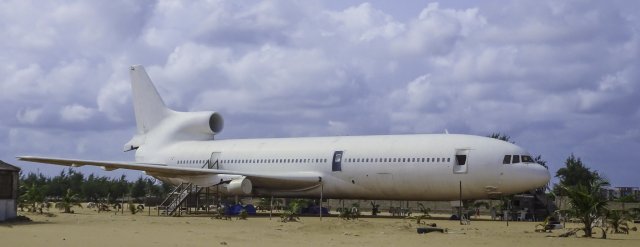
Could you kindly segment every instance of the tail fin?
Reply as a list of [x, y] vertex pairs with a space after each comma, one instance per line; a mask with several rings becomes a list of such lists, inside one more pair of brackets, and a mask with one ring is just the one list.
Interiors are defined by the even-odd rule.
[[138, 134], [145, 134], [152, 129], [169, 114], [169, 110], [165, 105], [148, 75], [142, 65], [135, 65], [130, 67], [130, 72], [132, 88], [132, 97]]
[[167, 108], [148, 75], [142, 65], [135, 65], [130, 67], [130, 72], [132, 91], [132, 98], [137, 129], [137, 132], [131, 140], [125, 144], [124, 151], [135, 150], [145, 143], [146, 139], [146, 134], [165, 118], [170, 114], [171, 110]]

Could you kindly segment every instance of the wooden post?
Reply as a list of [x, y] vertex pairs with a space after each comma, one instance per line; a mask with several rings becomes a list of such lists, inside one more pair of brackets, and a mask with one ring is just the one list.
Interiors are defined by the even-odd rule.
[[462, 216], [462, 184], [460, 179], [459, 184], [459, 207], [458, 211], [459, 215], [460, 225], [463, 225]]
[[320, 221], [322, 221], [322, 208], [323, 192], [323, 183], [321, 183], [321, 187], [320, 200], [320, 204], [319, 202], [320, 208], [319, 207], [320, 214]]
[[271, 221], [272, 216], [273, 206], [273, 195], [271, 195], [270, 202], [270, 207], [269, 218]]

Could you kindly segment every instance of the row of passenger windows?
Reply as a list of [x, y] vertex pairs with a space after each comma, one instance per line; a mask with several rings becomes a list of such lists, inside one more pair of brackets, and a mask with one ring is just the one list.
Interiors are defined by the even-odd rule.
[[[225, 164], [238, 164], [259, 163], [314, 163], [327, 162], [327, 159], [313, 159], [307, 158], [309, 159], [240, 159], [220, 160], [220, 163]], [[206, 160], [180, 160], [176, 163], [181, 164], [202, 164], [206, 163]]]
[[206, 163], [206, 160], [179, 160], [178, 159], [177, 164], [202, 164]]
[[[327, 162], [327, 159], [315, 159], [307, 158], [305, 159], [240, 159], [220, 160], [220, 163], [225, 164], [241, 164], [256, 163], [260, 164], [265, 163], [314, 163]], [[353, 163], [370, 162], [420, 162], [424, 163], [439, 162], [450, 162], [451, 158], [427, 158], [423, 157], [421, 158], [348, 158], [344, 161]], [[176, 164], [205, 164], [208, 160], [179, 160]]]
[[239, 159], [223, 160], [219, 161], [223, 164], [241, 164], [256, 163], [260, 164], [265, 163], [314, 163], [327, 162], [327, 159], [320, 159], [316, 158], [316, 159], [307, 158], [305, 159], [247, 159]]
[[356, 163], [363, 162], [375, 162], [373, 163], [380, 162], [420, 162], [424, 163], [439, 162], [450, 162], [451, 158], [427, 158], [423, 157], [421, 158], [348, 158], [347, 157], [346, 162], [352, 162]]
[[535, 163], [531, 156], [527, 155], [505, 155], [503, 159], [503, 164], [508, 164], [525, 163]]

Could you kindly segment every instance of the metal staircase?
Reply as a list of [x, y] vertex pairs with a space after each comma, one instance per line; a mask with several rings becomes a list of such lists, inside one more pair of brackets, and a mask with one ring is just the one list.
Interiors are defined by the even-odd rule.
[[162, 211], [162, 214], [167, 215], [173, 215], [177, 212], [179, 212], [180, 207], [186, 202], [190, 195], [197, 195], [201, 192], [203, 188], [192, 184], [193, 183], [182, 183], [174, 189], [164, 201], [159, 205], [158, 209]]
[[549, 199], [548, 195], [543, 190], [541, 191], [534, 191], [533, 194], [538, 202], [539, 203], [544, 206], [544, 207], [548, 214], [553, 214], [558, 208], [554, 201], [554, 200]]

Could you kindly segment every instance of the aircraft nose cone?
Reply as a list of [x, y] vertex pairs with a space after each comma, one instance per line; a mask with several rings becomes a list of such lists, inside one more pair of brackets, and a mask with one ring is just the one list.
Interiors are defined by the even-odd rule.
[[550, 173], [546, 168], [538, 164], [532, 163], [525, 164], [521, 164], [506, 166], [503, 168], [502, 185], [502, 191], [507, 194], [518, 193], [546, 186], [550, 179]]
[[532, 167], [532, 179], [535, 186], [539, 187], [543, 187], [547, 185], [550, 180], [551, 176], [549, 170], [541, 165], [538, 164]]

